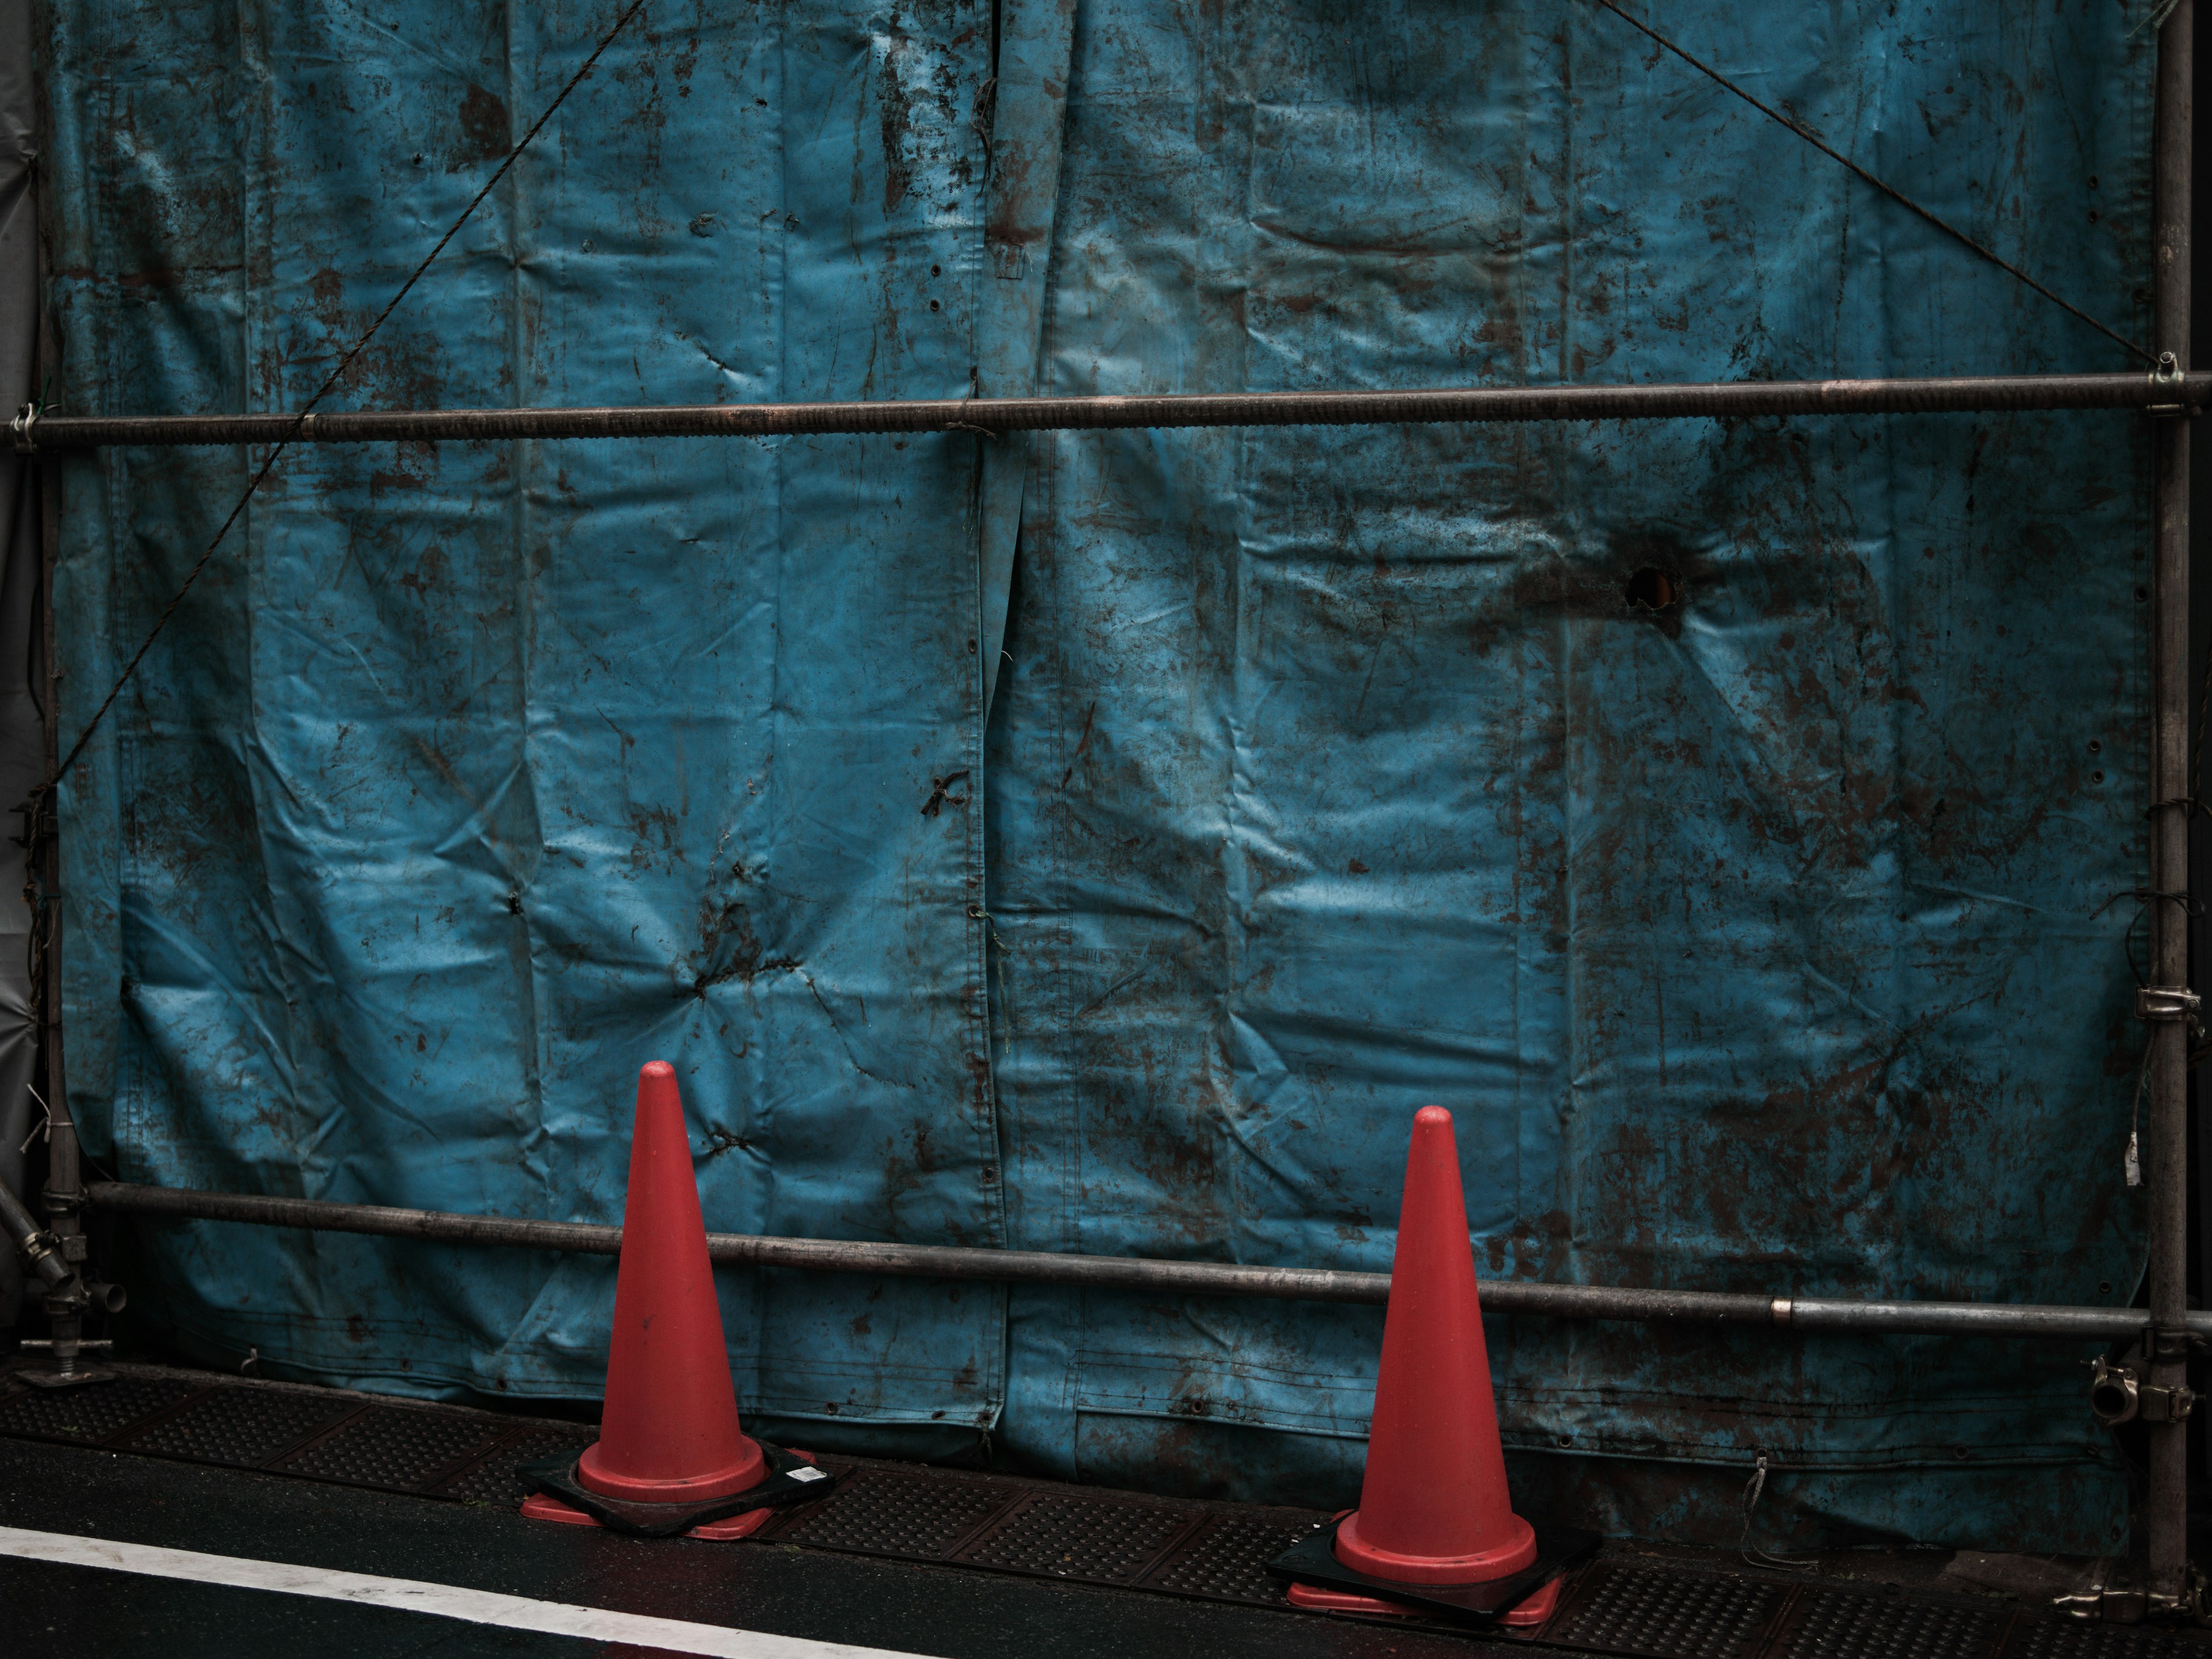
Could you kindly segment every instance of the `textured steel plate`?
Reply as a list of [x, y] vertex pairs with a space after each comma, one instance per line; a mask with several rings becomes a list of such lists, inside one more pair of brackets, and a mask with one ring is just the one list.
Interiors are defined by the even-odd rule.
[[114, 1438], [110, 1443], [118, 1449], [214, 1464], [256, 1468], [360, 1410], [360, 1401], [343, 1396], [226, 1387], [209, 1389], [177, 1409]]
[[490, 1414], [374, 1406], [333, 1432], [283, 1459], [276, 1466], [278, 1471], [342, 1483], [405, 1492], [416, 1491], [488, 1449], [507, 1431], [509, 1424]]
[[1814, 1590], [1802, 1595], [1783, 1654], [1789, 1659], [1990, 1659], [2006, 1628], [2007, 1615], [1950, 1603]]
[[1141, 1579], [1139, 1587], [1206, 1598], [1273, 1606], [1285, 1606], [1282, 1584], [1266, 1571], [1269, 1562], [1325, 1522], [1318, 1520], [1297, 1522], [1216, 1515]]
[[920, 1477], [864, 1468], [850, 1474], [828, 1499], [793, 1512], [776, 1530], [775, 1540], [856, 1553], [929, 1560], [942, 1559], [989, 1518], [1011, 1507], [1013, 1498], [1001, 1483]]
[[24, 1389], [0, 1399], [0, 1436], [97, 1444], [155, 1413], [199, 1391], [201, 1384], [179, 1379], [124, 1376], [107, 1382], [58, 1390]]
[[1004, 1571], [1108, 1583], [1131, 1583], [1192, 1528], [1203, 1514], [1191, 1507], [1133, 1504], [1079, 1494], [1028, 1497], [952, 1558], [958, 1562]]
[[2209, 1646], [2204, 1641], [2172, 1632], [2085, 1622], [2080, 1621], [2022, 1621], [2005, 1646], [2005, 1659], [2203, 1659]]
[[432, 1495], [459, 1501], [496, 1504], [510, 1507], [520, 1504], [529, 1490], [514, 1471], [520, 1463], [579, 1454], [597, 1438], [595, 1431], [580, 1426], [574, 1430], [531, 1429], [489, 1449], [485, 1455], [428, 1488]]
[[1277, 1607], [1285, 1605], [1279, 1584], [1266, 1571], [1267, 1561], [1324, 1522], [1319, 1513], [1273, 1510], [1245, 1515], [1201, 1504], [1146, 1504], [1103, 1493], [1040, 1492], [1031, 1484], [983, 1475], [854, 1466], [834, 1496], [793, 1513], [763, 1537], [773, 1541], [921, 1561], [945, 1561], [997, 1571], [1126, 1585], [1158, 1593]]
[[1762, 1646], [1784, 1607], [1790, 1586], [1778, 1581], [1600, 1563], [1595, 1566], [1547, 1639], [1567, 1645], [1667, 1659], [1750, 1659]]

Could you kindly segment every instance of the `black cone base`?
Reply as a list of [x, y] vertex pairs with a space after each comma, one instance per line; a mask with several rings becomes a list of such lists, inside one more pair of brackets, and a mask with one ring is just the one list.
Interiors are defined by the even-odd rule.
[[1341, 1517], [1304, 1539], [1267, 1565], [1270, 1573], [1317, 1585], [1380, 1597], [1464, 1624], [1492, 1625], [1545, 1583], [1580, 1564], [1597, 1550], [1601, 1535], [1581, 1528], [1534, 1525], [1539, 1553], [1529, 1567], [1505, 1577], [1469, 1585], [1412, 1584], [1373, 1577], [1346, 1566], [1334, 1555], [1334, 1542]]
[[671, 1504], [618, 1500], [591, 1491], [577, 1481], [577, 1458], [520, 1463], [515, 1472], [532, 1491], [548, 1495], [589, 1516], [609, 1529], [635, 1536], [659, 1537], [681, 1534], [692, 1528], [759, 1509], [787, 1507], [825, 1496], [837, 1485], [838, 1476], [765, 1441], [757, 1441], [771, 1472], [767, 1480], [753, 1487], [705, 1502]]

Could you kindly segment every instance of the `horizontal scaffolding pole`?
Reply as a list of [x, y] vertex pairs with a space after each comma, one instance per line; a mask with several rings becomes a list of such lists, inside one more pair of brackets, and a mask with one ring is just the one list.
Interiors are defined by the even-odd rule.
[[[1486, 1313], [1616, 1322], [1684, 1322], [1878, 1334], [1958, 1335], [2112, 1342], [2141, 1336], [2148, 1317], [2142, 1310], [2072, 1306], [1858, 1300], [1645, 1290], [1486, 1279], [1480, 1292]], [[1153, 1292], [1376, 1304], [1389, 1299], [1389, 1274], [1035, 1252], [709, 1233], [709, 1255], [719, 1264], [936, 1279], [1042, 1284]], [[104, 1211], [182, 1219], [208, 1219], [457, 1243], [501, 1246], [613, 1256], [620, 1251], [622, 1229], [605, 1225], [481, 1217], [420, 1210], [94, 1182], [86, 1188], [88, 1200]], [[2191, 1334], [2212, 1338], [2212, 1312], [2187, 1316]]]
[[718, 437], [971, 431], [989, 434], [1036, 430], [1554, 422], [1877, 414], [1936, 414], [2080, 410], [2196, 411], [2212, 394], [2212, 371], [2159, 377], [2140, 374], [1479, 388], [1402, 392], [1341, 391], [600, 408], [561, 408], [142, 416], [30, 415], [12, 423], [19, 450], [71, 450], [113, 446], [152, 447], [544, 439]]

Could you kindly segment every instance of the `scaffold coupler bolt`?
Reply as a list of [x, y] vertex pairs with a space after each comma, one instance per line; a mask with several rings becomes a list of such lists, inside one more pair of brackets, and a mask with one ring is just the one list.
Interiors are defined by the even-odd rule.
[[2175, 352], [2160, 352], [2154, 368], [2148, 376], [2154, 400], [2146, 405], [2145, 413], [2162, 418], [2179, 418], [2191, 414], [2186, 404], [2186, 379]]

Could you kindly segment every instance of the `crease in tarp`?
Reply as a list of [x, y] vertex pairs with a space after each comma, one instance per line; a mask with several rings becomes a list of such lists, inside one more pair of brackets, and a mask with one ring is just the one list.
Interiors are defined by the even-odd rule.
[[[976, 336], [976, 396], [1025, 397], [1036, 395], [1048, 259], [1059, 189], [1066, 93], [1071, 62], [1078, 0], [996, 0], [997, 49], [992, 71], [989, 161]], [[979, 643], [987, 715], [998, 682], [1018, 542], [1034, 447], [1034, 434], [1010, 434], [982, 441]]]

